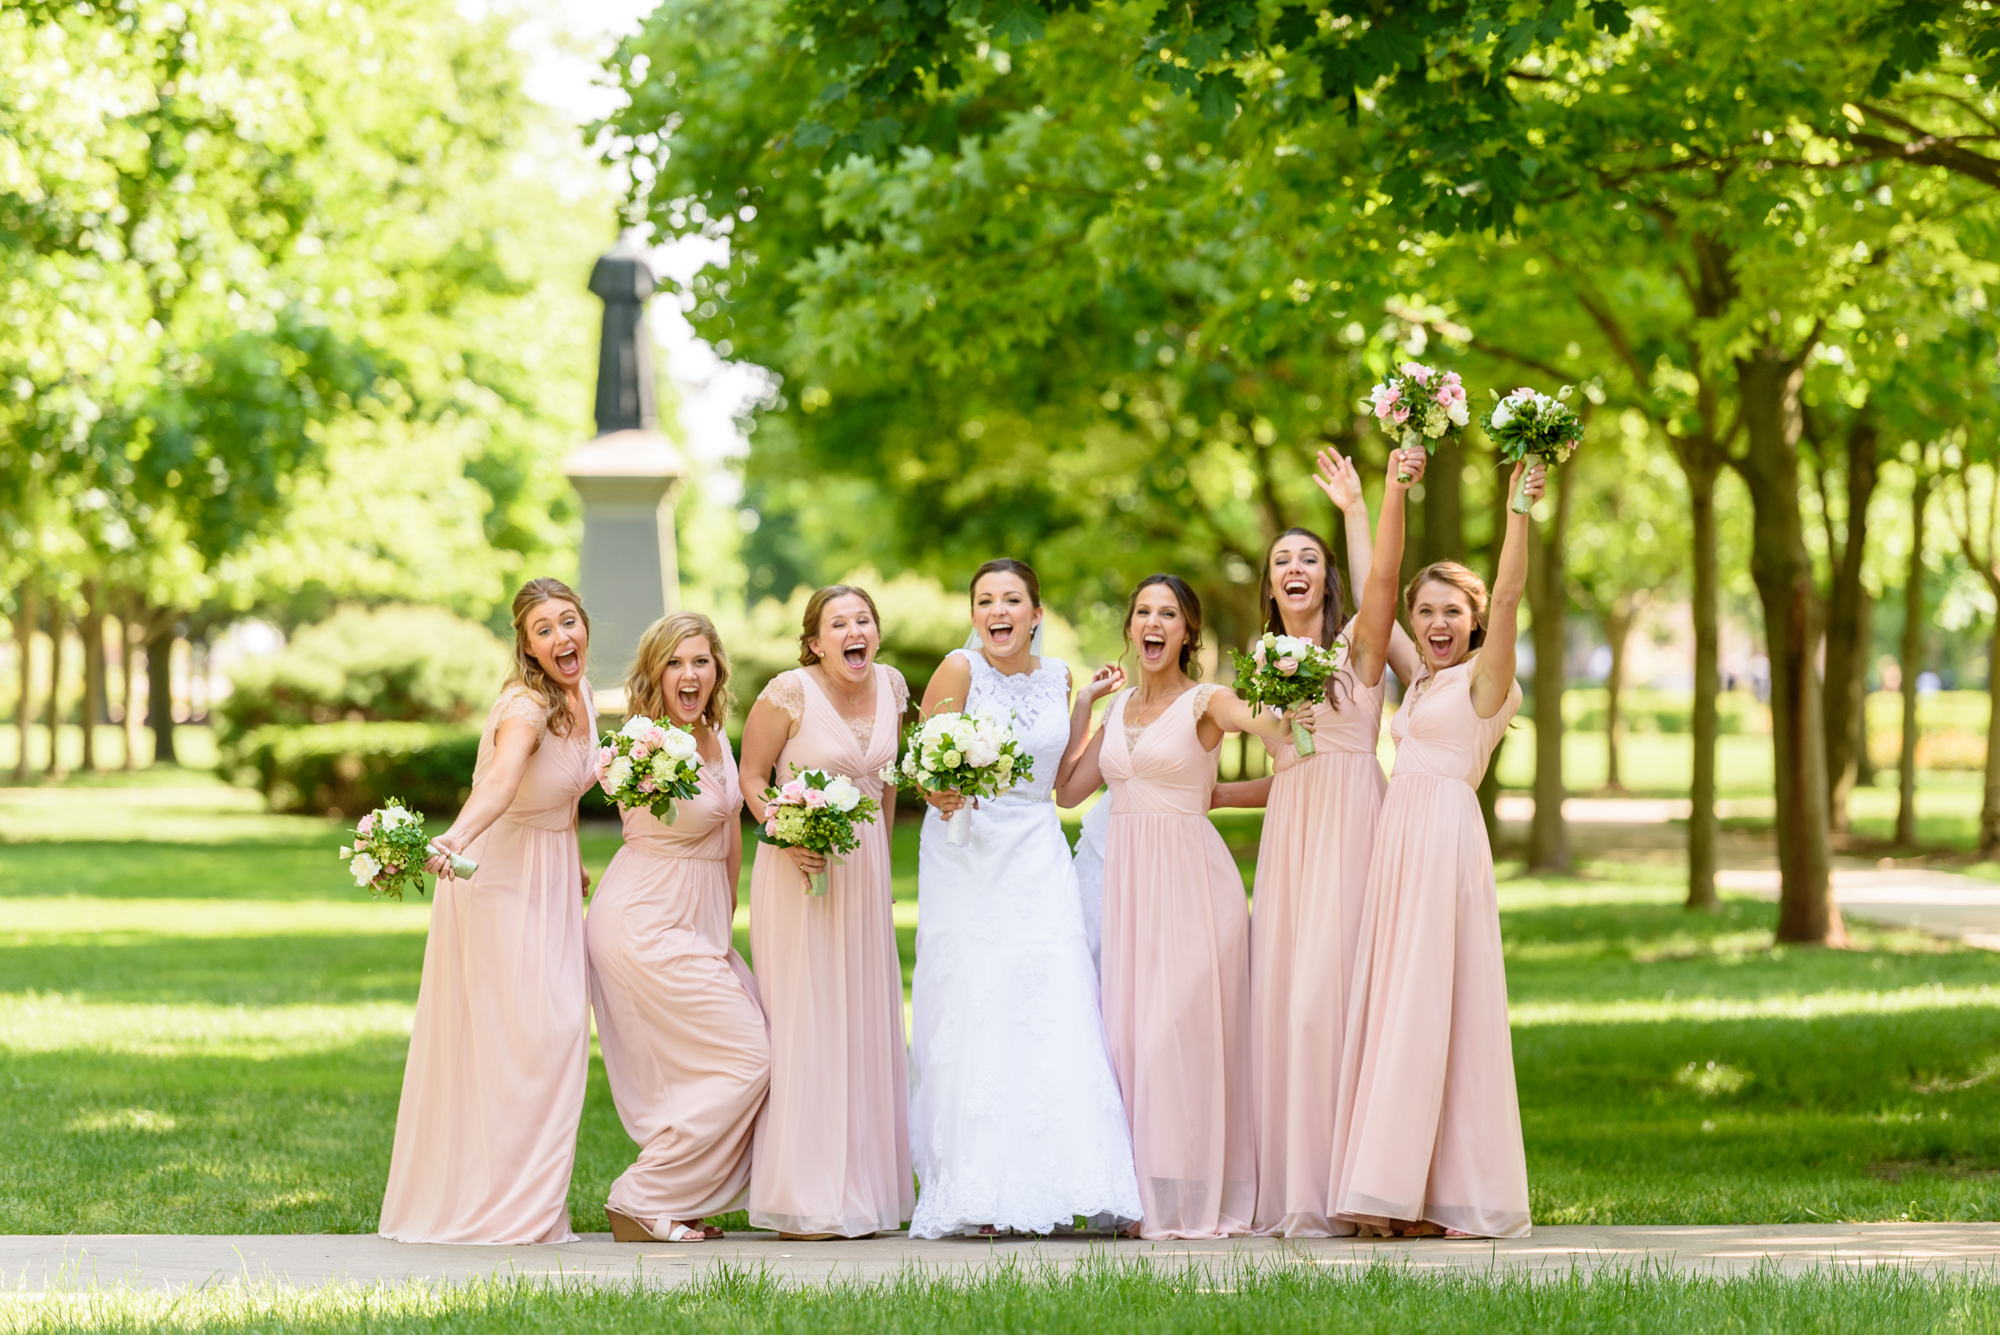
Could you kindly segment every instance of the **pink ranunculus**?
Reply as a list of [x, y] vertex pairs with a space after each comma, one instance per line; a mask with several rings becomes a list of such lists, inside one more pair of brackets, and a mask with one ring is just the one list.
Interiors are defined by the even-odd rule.
[[1455, 371], [1448, 371], [1443, 374], [1442, 380], [1444, 384], [1454, 387], [1460, 387], [1462, 383], [1459, 374]]
[[642, 738], [634, 743], [630, 752], [630, 757], [635, 763], [643, 761], [651, 753], [651, 749]]
[[374, 823], [374, 813], [370, 812], [361, 818], [357, 826], [357, 834], [364, 836], [372, 834]]
[[765, 822], [764, 831], [767, 837], [775, 839], [777, 832], [777, 825], [775, 817], [769, 819]]
[[824, 790], [808, 788], [804, 796], [804, 805], [810, 809], [818, 809], [826, 806], [827, 800]]
[[667, 733], [665, 729], [657, 725], [647, 731], [643, 739], [650, 751], [657, 751], [666, 745]]
[[1407, 408], [1399, 408], [1390, 415], [1392, 421], [1398, 424], [1401, 424], [1407, 421], [1410, 415], [1410, 410]]
[[805, 803], [807, 794], [812, 791], [802, 779], [795, 779], [784, 784], [780, 790], [780, 798], [784, 803], [796, 805]]
[[638, 790], [642, 793], [650, 794], [655, 791], [657, 786], [654, 780], [649, 777], [641, 780], [638, 785]]
[[1404, 375], [1414, 380], [1420, 385], [1427, 385], [1431, 374], [1430, 369], [1418, 363], [1412, 362], [1404, 362], [1398, 369]]
[[615, 748], [607, 745], [599, 748], [597, 752], [597, 762], [600, 770], [609, 765], [616, 757], [617, 753]]
[[1434, 397], [1436, 402], [1442, 406], [1448, 407], [1455, 403], [1463, 402], [1467, 399], [1463, 387], [1459, 385], [1445, 384], [1438, 389]]
[[1528, 387], [1520, 387], [1515, 390], [1512, 395], [1507, 396], [1511, 398], [1520, 397], [1518, 398], [1528, 399], [1533, 397], [1534, 391]]
[[1291, 676], [1295, 674], [1299, 666], [1298, 661], [1290, 656], [1278, 660], [1275, 666], [1277, 671], [1284, 676]]

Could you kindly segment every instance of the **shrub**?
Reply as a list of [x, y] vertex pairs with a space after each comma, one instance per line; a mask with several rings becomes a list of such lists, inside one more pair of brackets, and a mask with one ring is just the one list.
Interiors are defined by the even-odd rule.
[[455, 815], [469, 793], [480, 733], [463, 725], [352, 721], [304, 726], [265, 726], [249, 732], [231, 748], [230, 760], [237, 781], [260, 788], [273, 811], [358, 815], [397, 796], [415, 810], [447, 816]]
[[231, 693], [219, 708], [219, 741], [230, 752], [251, 732], [267, 727], [325, 724], [341, 721], [463, 723], [481, 719], [496, 696], [511, 662], [511, 647], [484, 627], [438, 607], [394, 606], [375, 609], [343, 608], [326, 621], [300, 629], [282, 652], [244, 664], [233, 676]]

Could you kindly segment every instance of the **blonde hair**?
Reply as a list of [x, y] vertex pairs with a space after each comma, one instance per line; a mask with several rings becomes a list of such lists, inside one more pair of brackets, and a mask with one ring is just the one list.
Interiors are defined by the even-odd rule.
[[865, 590], [856, 586], [837, 584], [817, 589], [809, 598], [802, 617], [802, 630], [799, 638], [801, 666], [811, 666], [821, 661], [821, 656], [811, 649], [810, 642], [820, 634], [820, 628], [827, 605], [839, 597], [851, 595], [860, 597], [867, 606], [880, 634], [881, 618], [871, 595]]
[[667, 663], [686, 640], [696, 636], [706, 637], [715, 661], [716, 679], [701, 718], [720, 736], [733, 702], [727, 686], [731, 673], [730, 661], [716, 627], [707, 616], [689, 611], [671, 613], [655, 621], [643, 634], [624, 687], [628, 713], [641, 714], [660, 722], [671, 718], [667, 697], [660, 680]]
[[1430, 564], [1418, 571], [1405, 587], [1404, 596], [1407, 611], [1413, 611], [1419, 589], [1424, 583], [1435, 582], [1449, 586], [1466, 597], [1474, 613], [1476, 627], [1469, 638], [1468, 650], [1478, 650], [1484, 643], [1488, 613], [1488, 589], [1482, 577], [1459, 562], [1441, 561]]
[[547, 601], [565, 600], [576, 608], [588, 638], [590, 627], [589, 616], [576, 592], [564, 582], [550, 576], [530, 580], [521, 587], [512, 601], [512, 624], [515, 632], [514, 663], [506, 683], [508, 687], [519, 685], [546, 707], [546, 729], [555, 736], [567, 737], [575, 724], [562, 689], [554, 683], [530, 650], [527, 641], [527, 622], [533, 611]]

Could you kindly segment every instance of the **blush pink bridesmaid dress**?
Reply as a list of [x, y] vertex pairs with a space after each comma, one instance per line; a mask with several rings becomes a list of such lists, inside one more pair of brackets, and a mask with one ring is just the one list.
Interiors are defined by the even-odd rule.
[[592, 1004], [608, 1082], [627, 1133], [642, 1146], [638, 1160], [613, 1183], [606, 1205], [664, 1236], [673, 1221], [689, 1222], [737, 1207], [749, 1186], [753, 1132], [769, 1086], [769, 1033], [749, 968], [732, 947], [734, 888], [728, 880], [729, 839], [742, 804], [734, 758], [724, 742], [719, 759], [703, 764], [698, 795], [679, 804], [678, 819], [669, 827], [643, 808], [623, 814], [624, 841], [593, 896], [585, 927]]
[[585, 685], [587, 717], [566, 738], [547, 731], [544, 706], [519, 687], [504, 692], [490, 714], [478, 748], [474, 783], [491, 768], [498, 725], [509, 716], [530, 719], [541, 733], [513, 803], [464, 853], [480, 865], [472, 879], [440, 882], [436, 890], [379, 1231], [399, 1242], [519, 1244], [573, 1241], [567, 1199], [584, 1097], [589, 1045], [581, 870], [576, 826], [577, 800], [594, 780], [596, 717]]
[[[1271, 787], [1258, 855], [1250, 931], [1250, 1074], [1256, 1125], [1257, 1191], [1254, 1232], [1319, 1238], [1353, 1230], [1333, 1222], [1329, 1197], [1342, 1044], [1365, 886], [1386, 784], [1376, 752], [1387, 675], [1372, 688], [1362, 686], [1344, 662], [1331, 685], [1339, 707], [1323, 701], [1314, 707], [1316, 753], [1276, 775]], [[1293, 755], [1289, 735], [1272, 749], [1280, 759]], [[1353, 622], [1342, 633], [1351, 641]]]
[[1202, 748], [1196, 724], [1214, 686], [1202, 684], [1182, 694], [1144, 729], [1129, 729], [1123, 720], [1132, 692], [1122, 692], [1107, 714], [1100, 758], [1112, 808], [1106, 835], [1102, 930], [1103, 1016], [1132, 1138], [1146, 1239], [1181, 1239], [1241, 1235], [1250, 1229], [1255, 1200], [1255, 1164], [1248, 1069], [1248, 907], [1240, 873], [1207, 814], [1219, 753]]
[[1530, 1233], [1528, 1184], [1514, 1070], [1493, 861], [1475, 789], [1522, 696], [1517, 683], [1493, 718], [1479, 719], [1471, 702], [1469, 661], [1417, 681], [1391, 724], [1398, 751], [1381, 817], [1364, 904], [1342, 1063], [1333, 1200], [1344, 1216], [1428, 1222], [1482, 1237], [1520, 1237]]
[[[759, 842], [750, 890], [754, 974], [771, 1024], [772, 1061], [769, 1099], [756, 1131], [749, 1191], [751, 1224], [790, 1233], [858, 1237], [897, 1229], [913, 1215], [914, 1189], [907, 1115], [908, 1084], [902, 977], [894, 920], [890, 872], [890, 810], [860, 831], [861, 847], [831, 866], [826, 895], [808, 897], [805, 878], [784, 850]], [[796, 669], [775, 678], [760, 696], [798, 719], [798, 730], [781, 753], [775, 773], [788, 780], [795, 766], [844, 774], [870, 798], [885, 799], [880, 772], [897, 754], [899, 721], [909, 697], [900, 673], [878, 664], [873, 720], [850, 725], [807, 671]]]

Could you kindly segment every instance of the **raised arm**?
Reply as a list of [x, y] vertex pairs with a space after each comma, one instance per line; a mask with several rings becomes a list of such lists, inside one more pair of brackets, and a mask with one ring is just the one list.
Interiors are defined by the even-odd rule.
[[1102, 786], [1103, 780], [1099, 760], [1102, 743], [1102, 730], [1092, 733], [1090, 729], [1092, 711], [1097, 700], [1123, 687], [1125, 675], [1121, 666], [1113, 664], [1100, 668], [1078, 693], [1072, 710], [1070, 735], [1054, 786], [1056, 801], [1065, 809], [1076, 807]]
[[[1507, 528], [1490, 598], [1488, 620], [1484, 642], [1472, 671], [1471, 697], [1475, 712], [1481, 719], [1493, 717], [1503, 707], [1515, 683], [1519, 606], [1526, 584], [1530, 517], [1515, 512], [1509, 507]], [[1538, 459], [1530, 466], [1524, 491], [1531, 501], [1539, 500], [1545, 491], [1546, 465]], [[1524, 465], [1517, 463], [1508, 483], [1510, 496], [1519, 479]]]
[[[1367, 577], [1362, 586], [1353, 645], [1349, 649], [1349, 660], [1362, 684], [1371, 688], [1381, 681], [1395, 624], [1398, 578], [1403, 554], [1405, 521], [1405, 498], [1409, 487], [1420, 479], [1428, 457], [1422, 448], [1390, 450], [1386, 471], [1382, 509]], [[1399, 471], [1410, 478], [1410, 483], [1398, 482]]]
[[[1373, 542], [1370, 519], [1360, 481], [1352, 461], [1335, 451], [1321, 450], [1318, 456], [1318, 470], [1315, 481], [1343, 515], [1352, 593], [1358, 599], [1373, 568]], [[1387, 666], [1405, 683], [1413, 680], [1421, 664], [1416, 646], [1400, 623], [1392, 619], [1386, 654]], [[1413, 473], [1412, 482], [1423, 475], [1420, 464]]]
[[493, 761], [485, 773], [476, 781], [466, 803], [450, 828], [431, 842], [445, 853], [427, 860], [426, 870], [444, 879], [452, 879], [449, 855], [461, 853], [507, 811], [515, 799], [529, 762], [539, 743], [539, 728], [527, 718], [512, 716], [501, 719], [495, 733]]

